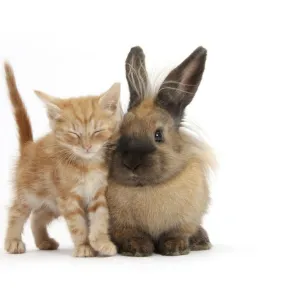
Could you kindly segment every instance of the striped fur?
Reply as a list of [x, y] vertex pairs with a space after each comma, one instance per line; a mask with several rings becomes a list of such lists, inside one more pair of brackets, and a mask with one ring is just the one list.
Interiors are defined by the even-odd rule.
[[102, 255], [115, 255], [116, 247], [110, 240], [108, 233], [108, 212], [105, 194], [107, 183], [108, 166], [105, 157], [108, 142], [117, 134], [120, 122], [119, 99], [120, 88], [119, 84], [115, 84], [104, 94], [100, 96], [95, 96], [65, 99], [59, 99], [40, 92], [36, 92], [46, 105], [52, 131], [43, 138], [33, 142], [30, 123], [23, 103], [18, 92], [11, 67], [7, 63], [5, 67], [10, 96], [14, 109], [20, 137], [21, 154], [16, 167], [14, 198], [9, 211], [8, 227], [5, 242], [5, 249], [10, 253], [25, 253], [25, 246], [21, 238], [23, 226], [32, 212], [31, 225], [37, 247], [42, 250], [53, 250], [58, 248], [58, 243], [48, 235], [47, 226], [51, 221], [61, 215], [65, 218], [75, 247], [74, 256], [82, 257], [93, 256], [98, 252]]

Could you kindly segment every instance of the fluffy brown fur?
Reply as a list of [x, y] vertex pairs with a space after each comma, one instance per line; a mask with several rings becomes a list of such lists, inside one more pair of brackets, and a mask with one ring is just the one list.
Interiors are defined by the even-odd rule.
[[15, 197], [9, 212], [8, 227], [5, 242], [5, 249], [10, 253], [25, 253], [25, 246], [21, 238], [23, 227], [30, 214], [32, 213], [31, 225], [37, 247], [42, 250], [54, 250], [58, 248], [58, 243], [48, 235], [47, 226], [51, 221], [61, 215], [65, 218], [75, 247], [74, 256], [83, 257], [94, 256], [96, 251], [103, 255], [114, 255], [116, 251], [115, 245], [111, 242], [108, 232], [108, 212], [105, 194], [107, 185], [108, 166], [105, 159], [106, 145], [118, 131], [120, 122], [119, 99], [120, 88], [119, 84], [114, 84], [104, 95], [65, 99], [63, 100], [45, 94], [41, 92], [36, 92], [46, 105], [52, 132], [33, 143], [30, 123], [24, 105], [18, 92], [13, 72], [10, 66], [5, 64], [6, 76], [10, 97], [19, 131], [20, 149], [20, 157], [17, 164], [14, 189]]
[[209, 146], [198, 141], [183, 130], [180, 124], [184, 113], [184, 109], [192, 100], [200, 83], [204, 69], [206, 57], [206, 50], [201, 47], [197, 49], [183, 62], [169, 74], [156, 95], [151, 97], [146, 92], [150, 90], [146, 71], [144, 54], [140, 46], [131, 49], [126, 62], [126, 72], [130, 93], [130, 99], [129, 110], [125, 116], [120, 131], [121, 136], [112, 157], [111, 169], [107, 194], [108, 203], [111, 216], [111, 235], [120, 253], [125, 255], [142, 256], [150, 255], [155, 251], [164, 255], [178, 255], [187, 254], [191, 250], [201, 250], [210, 248], [209, 238], [200, 224], [209, 204], [209, 191], [207, 175], [213, 161], [213, 156]]

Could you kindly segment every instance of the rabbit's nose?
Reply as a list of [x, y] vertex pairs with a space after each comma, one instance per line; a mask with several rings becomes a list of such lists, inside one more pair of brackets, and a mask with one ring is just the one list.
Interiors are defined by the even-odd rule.
[[141, 157], [137, 155], [124, 155], [123, 160], [123, 165], [128, 169], [133, 171], [137, 169], [141, 164]]

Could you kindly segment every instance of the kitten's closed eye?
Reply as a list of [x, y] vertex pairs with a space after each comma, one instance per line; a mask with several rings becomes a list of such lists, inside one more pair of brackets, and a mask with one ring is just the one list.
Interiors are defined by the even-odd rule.
[[104, 132], [105, 131], [107, 130], [103, 129], [100, 129], [95, 131], [94, 131], [92, 135], [93, 136], [97, 136]]
[[75, 132], [69, 131], [68, 134], [70, 136], [75, 137], [80, 139], [80, 134]]
[[111, 134], [111, 130], [107, 128], [105, 128], [103, 129], [94, 131], [94, 134], [93, 132], [92, 136], [95, 140], [99, 140], [103, 142], [103, 140], [106, 140], [110, 138]]

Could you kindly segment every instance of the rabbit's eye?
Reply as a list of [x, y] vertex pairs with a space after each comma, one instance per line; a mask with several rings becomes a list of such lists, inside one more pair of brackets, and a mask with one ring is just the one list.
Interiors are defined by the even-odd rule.
[[159, 130], [156, 130], [154, 135], [155, 139], [156, 142], [159, 143], [163, 142], [164, 141], [163, 138], [163, 133], [161, 129], [157, 129]]

